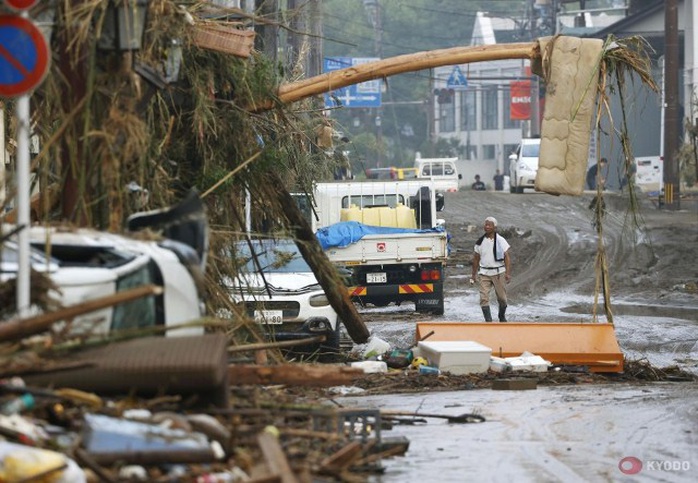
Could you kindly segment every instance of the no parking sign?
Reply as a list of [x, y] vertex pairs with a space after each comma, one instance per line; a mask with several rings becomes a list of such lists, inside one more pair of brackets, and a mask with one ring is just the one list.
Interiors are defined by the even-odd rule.
[[[13, 15], [0, 15], [0, 96], [7, 97], [14, 97], [19, 96], [31, 90], [41, 83], [48, 70], [49, 60], [49, 51], [44, 36], [36, 25], [28, 19]], [[17, 5], [33, 3], [28, 1], [13, 0]]]

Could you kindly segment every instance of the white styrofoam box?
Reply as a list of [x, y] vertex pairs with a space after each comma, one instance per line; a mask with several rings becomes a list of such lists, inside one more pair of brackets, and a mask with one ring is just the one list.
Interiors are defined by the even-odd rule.
[[474, 341], [420, 341], [418, 345], [421, 355], [429, 361], [430, 365], [437, 367], [442, 371], [446, 371], [455, 374], [482, 373], [488, 371], [492, 349]]
[[508, 372], [512, 370], [511, 366], [505, 358], [496, 357], [495, 355], [490, 358], [489, 369], [495, 372]]
[[537, 355], [529, 355], [527, 356], [523, 355], [519, 357], [510, 357], [505, 359], [510, 366], [512, 371], [546, 372], [551, 364], [552, 363]]
[[388, 372], [388, 367], [386, 362], [382, 361], [359, 361], [351, 363], [351, 367], [356, 368], [360, 368], [366, 373], [384, 373]]

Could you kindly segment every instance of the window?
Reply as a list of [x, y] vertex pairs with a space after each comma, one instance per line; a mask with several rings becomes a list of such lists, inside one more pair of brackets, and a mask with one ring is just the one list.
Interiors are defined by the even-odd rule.
[[[111, 327], [112, 331], [128, 329], [133, 329], [153, 326], [158, 323], [157, 319], [156, 300], [155, 296], [147, 296], [128, 302], [114, 306]], [[150, 284], [156, 283], [155, 278], [147, 264], [142, 266], [133, 272], [119, 278], [116, 284], [116, 291], [119, 292]]]
[[462, 91], [460, 96], [461, 110], [461, 116], [460, 121], [462, 131], [477, 130], [476, 103], [476, 92], [473, 90]]
[[342, 198], [342, 208], [348, 208], [352, 205], [356, 206], [359, 208], [364, 208], [374, 206], [386, 206], [394, 208], [399, 204], [406, 204], [403, 195], [387, 194], [378, 194], [376, 195], [356, 195], [346, 196]]
[[449, 103], [439, 104], [439, 113], [440, 119], [439, 132], [455, 132], [455, 104], [452, 98]]
[[488, 159], [486, 160], [495, 159], [495, 145], [489, 144], [488, 145], [484, 145], [482, 146], [483, 154], [483, 159]]
[[503, 148], [504, 152], [505, 159], [509, 159], [508, 158], [512, 153], [516, 153], [516, 152], [518, 145], [516, 144], [504, 144]]
[[506, 129], [516, 128], [520, 127], [520, 121], [511, 119], [511, 89], [507, 86], [503, 88], [503, 128]]
[[492, 130], [498, 128], [498, 121], [497, 86], [488, 86], [483, 88], [482, 93], [482, 114], [483, 130]]

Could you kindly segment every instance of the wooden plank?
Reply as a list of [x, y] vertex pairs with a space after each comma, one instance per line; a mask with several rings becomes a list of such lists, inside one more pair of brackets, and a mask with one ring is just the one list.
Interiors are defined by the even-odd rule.
[[258, 444], [261, 450], [271, 474], [279, 476], [282, 483], [297, 483], [298, 481], [294, 474], [282, 449], [277, 438], [272, 434], [268, 432], [261, 432], [257, 438]]
[[364, 375], [363, 370], [344, 366], [329, 366], [306, 364], [286, 364], [271, 366], [262, 366], [246, 364], [231, 364], [228, 369], [229, 385], [251, 385], [256, 384], [263, 385], [284, 384], [296, 386], [319, 387], [329, 387], [350, 384], [358, 378]]
[[162, 287], [151, 285], [146, 285], [123, 291], [64, 308], [25, 319], [15, 319], [0, 325], [0, 341], [10, 341], [17, 340], [49, 330], [54, 323], [105, 308], [117, 305], [151, 295], [160, 295], [163, 291]]

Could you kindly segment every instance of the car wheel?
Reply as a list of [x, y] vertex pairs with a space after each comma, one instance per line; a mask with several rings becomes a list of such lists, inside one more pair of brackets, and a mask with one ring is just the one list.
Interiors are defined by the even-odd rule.
[[336, 329], [332, 332], [327, 334], [325, 342], [320, 347], [319, 360], [323, 362], [335, 362], [338, 358], [340, 354], [340, 324], [338, 321]]
[[516, 187], [516, 192], [519, 194], [523, 194], [524, 192], [524, 187], [518, 186], [520, 187]]

